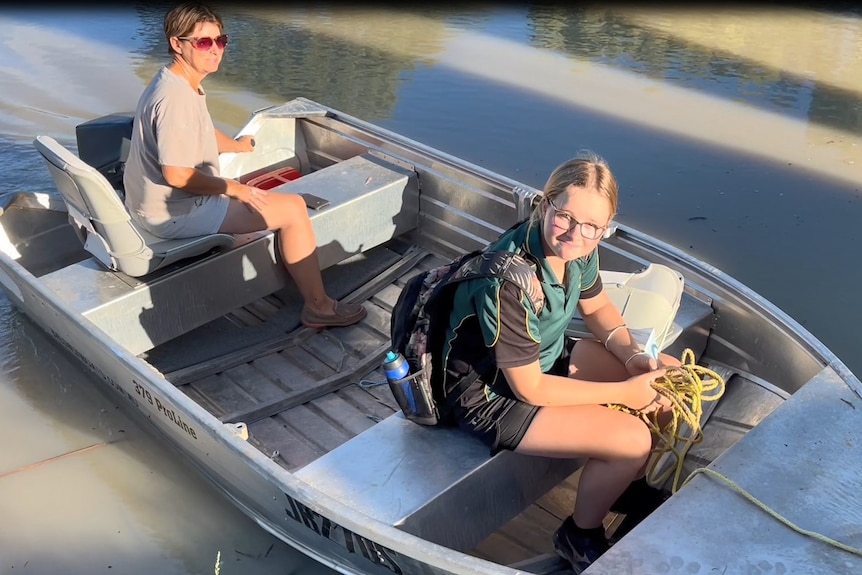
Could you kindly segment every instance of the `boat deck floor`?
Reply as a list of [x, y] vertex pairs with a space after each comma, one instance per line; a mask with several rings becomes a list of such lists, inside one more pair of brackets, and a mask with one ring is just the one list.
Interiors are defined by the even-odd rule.
[[[297, 310], [285, 311], [296, 303], [295, 294], [276, 293], [218, 319], [218, 330], [209, 325], [209, 338], [185, 337], [168, 343], [170, 354], [157, 348], [146, 359], [186, 394], [226, 424], [245, 423], [251, 444], [289, 471], [299, 470], [399, 410], [380, 370], [381, 359], [388, 348], [390, 313], [404, 283], [414, 273], [444, 263], [439, 257], [414, 247], [395, 244], [377, 248], [378, 270], [372, 279], [354, 277], [348, 291], [333, 296], [364, 303], [369, 315], [358, 325], [317, 331], [299, 327]], [[470, 553], [503, 564], [514, 565], [553, 553], [550, 536], [573, 507], [579, 472], [573, 475], [477, 545]], [[705, 441], [693, 447], [686, 461], [686, 472], [707, 464], [734, 443], [784, 400], [779, 394], [741, 375], [728, 372], [726, 394], [712, 413], [705, 430]], [[176, 357], [203, 358], [189, 365], [177, 365]], [[618, 518], [610, 514], [605, 523], [611, 533]], [[226, 339], [235, 341], [229, 348], [224, 347]]]

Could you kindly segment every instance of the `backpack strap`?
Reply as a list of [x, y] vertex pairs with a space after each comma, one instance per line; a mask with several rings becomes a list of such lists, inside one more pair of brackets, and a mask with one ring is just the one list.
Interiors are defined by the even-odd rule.
[[537, 277], [535, 264], [526, 259], [526, 253], [521, 249], [519, 253], [508, 251], [498, 251], [484, 252], [470, 259], [462, 265], [449, 281], [457, 281], [485, 277], [497, 277], [511, 282], [518, 286], [528, 297], [536, 314], [540, 313], [544, 305], [544, 295]]
[[[540, 313], [544, 305], [544, 295], [536, 273], [536, 264], [527, 259], [527, 254], [521, 248], [518, 253], [510, 251], [498, 251], [482, 252], [466, 259], [453, 274], [438, 285], [438, 290], [445, 286], [452, 288], [449, 284], [485, 277], [498, 277], [515, 284], [527, 295], [536, 314]], [[445, 402], [447, 406], [455, 405], [470, 387], [491, 364], [490, 356], [486, 356], [480, 365], [459, 379], [455, 387], [445, 393]], [[445, 365], [439, 367], [445, 370]]]

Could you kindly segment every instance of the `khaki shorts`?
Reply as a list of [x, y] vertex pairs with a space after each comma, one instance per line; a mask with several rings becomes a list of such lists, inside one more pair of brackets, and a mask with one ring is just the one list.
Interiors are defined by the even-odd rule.
[[167, 239], [186, 238], [213, 234], [218, 232], [225, 218], [230, 201], [226, 195], [202, 195], [194, 198], [194, 205], [188, 213], [181, 216], [172, 217], [165, 222], [155, 223], [138, 219], [140, 225], [150, 233], [158, 237]]

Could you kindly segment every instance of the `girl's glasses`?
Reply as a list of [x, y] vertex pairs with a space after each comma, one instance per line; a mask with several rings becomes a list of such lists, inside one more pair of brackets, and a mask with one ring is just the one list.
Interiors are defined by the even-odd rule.
[[553, 225], [558, 228], [572, 233], [576, 227], [580, 226], [580, 232], [583, 238], [589, 240], [594, 240], [599, 238], [604, 232], [607, 227], [601, 227], [591, 223], [578, 222], [572, 215], [566, 212], [559, 210], [549, 198], [548, 202], [553, 211]]
[[223, 34], [215, 38], [207, 37], [178, 37], [179, 40], [187, 41], [190, 42], [195, 49], [202, 51], [210, 50], [214, 43], [218, 48], [223, 49], [225, 48], [228, 42], [228, 34]]

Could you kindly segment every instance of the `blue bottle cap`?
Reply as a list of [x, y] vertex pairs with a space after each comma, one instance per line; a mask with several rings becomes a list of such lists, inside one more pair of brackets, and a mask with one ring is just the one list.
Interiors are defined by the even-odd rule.
[[386, 362], [391, 362], [397, 359], [397, 354], [392, 350], [391, 350], [387, 352], [385, 359]]

